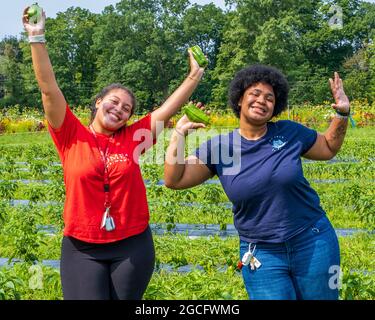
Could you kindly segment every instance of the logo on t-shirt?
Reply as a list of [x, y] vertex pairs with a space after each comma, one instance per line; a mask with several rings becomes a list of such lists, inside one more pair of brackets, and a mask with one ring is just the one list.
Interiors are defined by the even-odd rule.
[[278, 151], [282, 149], [287, 143], [287, 139], [283, 136], [274, 136], [274, 137], [269, 140], [269, 141], [272, 146], [272, 151]]
[[107, 163], [107, 169], [108, 169], [112, 166], [117, 163], [127, 163], [130, 161], [129, 158], [128, 154], [124, 153], [125, 154], [112, 154], [108, 156]]

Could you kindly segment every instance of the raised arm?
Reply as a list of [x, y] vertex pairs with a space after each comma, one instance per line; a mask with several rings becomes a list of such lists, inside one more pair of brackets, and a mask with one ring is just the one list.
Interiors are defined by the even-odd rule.
[[350, 113], [350, 105], [349, 100], [344, 91], [342, 79], [341, 80], [337, 72], [335, 72], [334, 79], [329, 79], [332, 93], [336, 104], [332, 104], [332, 106], [337, 112], [325, 134], [319, 134], [315, 143], [303, 156], [306, 158], [314, 160], [330, 160], [338, 153], [343, 143], [347, 128], [348, 122], [348, 117]]
[[59, 128], [62, 124], [65, 116], [66, 108], [66, 101], [57, 83], [45, 44], [43, 41], [45, 29], [45, 14], [43, 11], [42, 19], [35, 25], [28, 22], [27, 9], [29, 8], [25, 8], [23, 16], [23, 21], [24, 27], [28, 34], [30, 42], [33, 66], [36, 78], [42, 94], [42, 101], [46, 117], [50, 125], [54, 128]]
[[163, 104], [160, 108], [152, 112], [151, 117], [151, 127], [154, 138], [161, 132], [156, 132], [156, 126], [157, 122], [164, 122], [164, 129], [168, 122], [180, 109], [187, 101], [199, 83], [204, 73], [204, 69], [199, 66], [197, 62], [194, 58], [190, 50], [189, 49], [190, 71], [188, 77], [184, 81], [172, 94]]
[[185, 138], [191, 129], [196, 129], [204, 126], [204, 124], [190, 122], [185, 114], [178, 122], [175, 129], [172, 133], [170, 144], [167, 149], [164, 170], [165, 186], [172, 189], [183, 189], [192, 187], [202, 183], [213, 176], [213, 174], [203, 162], [195, 156], [191, 156], [185, 159], [184, 157], [185, 143]]

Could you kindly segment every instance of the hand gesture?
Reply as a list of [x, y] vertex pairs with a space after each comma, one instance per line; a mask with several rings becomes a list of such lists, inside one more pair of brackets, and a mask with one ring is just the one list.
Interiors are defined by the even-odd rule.
[[204, 68], [200, 67], [198, 63], [195, 59], [190, 49], [188, 49], [189, 56], [190, 70], [190, 74], [189, 76], [197, 80], [198, 82], [201, 79], [204, 73]]
[[[177, 130], [185, 135], [185, 136], [189, 134], [193, 129], [203, 128], [207, 127], [202, 123], [197, 123], [190, 121], [190, 119], [185, 115], [177, 122], [176, 127]], [[199, 102], [195, 105], [202, 110], [204, 110], [204, 107], [202, 103], [200, 102]], [[206, 114], [210, 114], [210, 112], [206, 110]]]
[[349, 100], [344, 91], [343, 84], [342, 80], [337, 72], [335, 72], [334, 75], [334, 79], [329, 78], [331, 89], [335, 102], [332, 106], [334, 109], [340, 112], [345, 113], [349, 113], [350, 108], [350, 104]]
[[27, 14], [29, 7], [28, 7], [24, 9], [23, 15], [23, 19], [22, 19], [25, 31], [27, 32], [29, 36], [41, 35], [45, 33], [45, 22], [46, 18], [45, 13], [46, 12], [42, 11], [42, 16], [39, 22], [35, 24], [33, 24], [29, 22], [28, 13]]

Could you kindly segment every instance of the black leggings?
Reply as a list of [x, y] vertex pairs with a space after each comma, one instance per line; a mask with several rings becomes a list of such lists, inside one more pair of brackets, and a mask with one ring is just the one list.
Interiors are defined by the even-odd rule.
[[107, 300], [111, 299], [120, 300], [141, 300], [144, 293], [151, 278], [154, 269], [155, 257], [154, 245], [150, 228], [149, 227], [142, 233], [116, 242], [105, 244], [96, 244], [84, 242], [71, 237], [64, 237], [62, 243], [62, 251], [60, 271], [64, 299], [69, 300]]

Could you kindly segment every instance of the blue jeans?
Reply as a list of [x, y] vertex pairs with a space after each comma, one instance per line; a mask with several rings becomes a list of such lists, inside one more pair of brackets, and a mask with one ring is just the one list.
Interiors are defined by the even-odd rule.
[[[273, 244], [261, 242], [256, 243], [254, 255], [262, 265], [257, 269], [251, 270], [250, 265], [242, 267], [242, 273], [246, 289], [251, 300], [294, 300], [298, 299], [317, 300], [338, 300], [338, 292], [340, 256], [338, 240], [335, 231], [325, 214], [312, 226], [285, 242]], [[249, 249], [249, 243], [240, 239], [240, 259]], [[252, 249], [255, 244], [251, 244]]]

